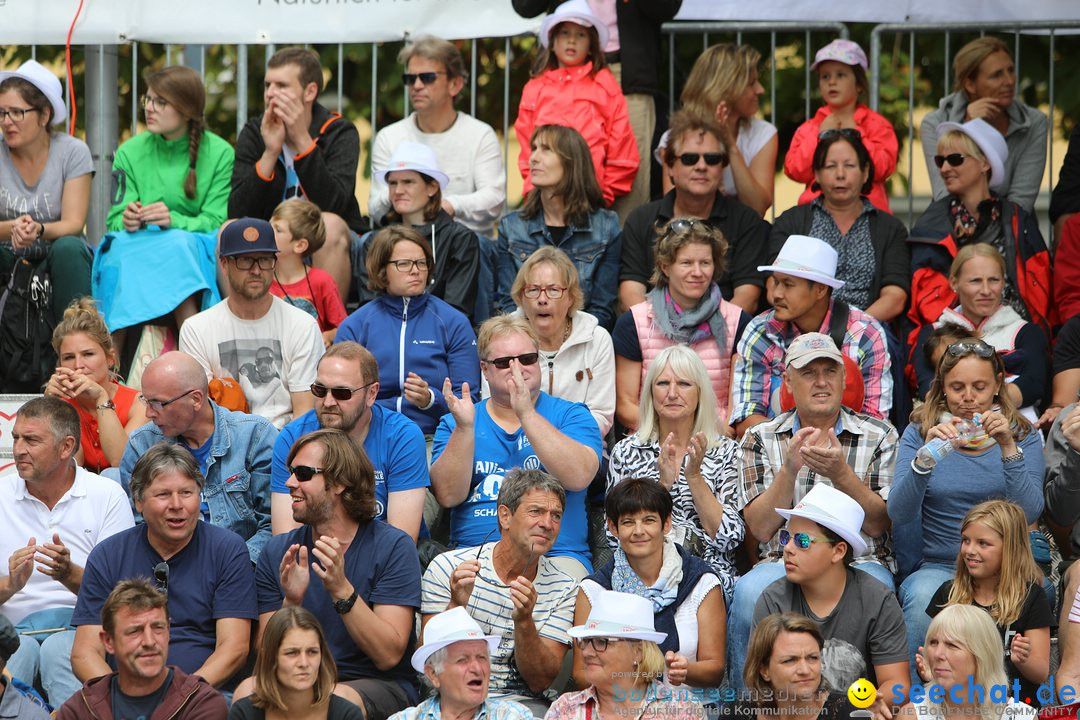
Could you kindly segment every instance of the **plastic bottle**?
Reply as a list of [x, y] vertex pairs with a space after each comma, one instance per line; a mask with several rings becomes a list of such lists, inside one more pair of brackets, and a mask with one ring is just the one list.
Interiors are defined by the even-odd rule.
[[947, 455], [953, 451], [960, 445], [976, 437], [984, 431], [979, 423], [979, 417], [977, 413], [972, 420], [963, 419], [956, 426], [960, 436], [953, 440], [945, 438], [935, 438], [927, 442], [916, 454], [915, 463], [923, 470], [930, 470]]

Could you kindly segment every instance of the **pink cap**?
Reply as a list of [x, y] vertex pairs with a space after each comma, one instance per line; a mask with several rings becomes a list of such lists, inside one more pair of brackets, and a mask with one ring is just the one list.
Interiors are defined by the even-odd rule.
[[845, 39], [837, 39], [820, 49], [815, 56], [815, 60], [810, 69], [814, 70], [823, 62], [831, 60], [854, 66], [855, 65], [861, 66], [864, 70], [868, 70], [868, 61], [865, 53], [859, 45], [853, 41]]

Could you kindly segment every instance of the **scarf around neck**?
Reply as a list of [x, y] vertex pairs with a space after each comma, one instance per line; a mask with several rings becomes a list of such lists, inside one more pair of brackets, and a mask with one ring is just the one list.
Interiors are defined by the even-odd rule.
[[653, 310], [654, 320], [659, 326], [663, 334], [675, 342], [690, 345], [712, 336], [723, 354], [726, 349], [726, 326], [719, 310], [722, 297], [717, 284], [711, 283], [709, 291], [694, 308], [682, 309], [674, 300], [667, 288], [655, 288], [648, 293], [647, 298]]
[[659, 612], [675, 601], [680, 583], [683, 577], [682, 561], [673, 541], [669, 538], [664, 538], [662, 566], [657, 581], [651, 586], [647, 586], [630, 565], [627, 556], [621, 548], [616, 548], [614, 556], [614, 566], [611, 578], [611, 590], [629, 593], [648, 599], [652, 604], [655, 612]]

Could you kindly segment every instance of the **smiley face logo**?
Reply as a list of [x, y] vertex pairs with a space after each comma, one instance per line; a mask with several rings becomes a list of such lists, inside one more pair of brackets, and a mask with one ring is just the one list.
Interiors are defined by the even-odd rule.
[[848, 700], [857, 708], [863, 709], [868, 707], [873, 704], [876, 698], [876, 689], [874, 685], [864, 678], [860, 678], [851, 685], [847, 692]]

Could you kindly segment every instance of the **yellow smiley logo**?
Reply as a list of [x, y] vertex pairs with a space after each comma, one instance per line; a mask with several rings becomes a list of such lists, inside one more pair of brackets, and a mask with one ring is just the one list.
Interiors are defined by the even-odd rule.
[[864, 709], [873, 704], [876, 698], [876, 689], [874, 685], [864, 678], [861, 678], [856, 681], [848, 688], [847, 695], [850, 702], [857, 708]]

